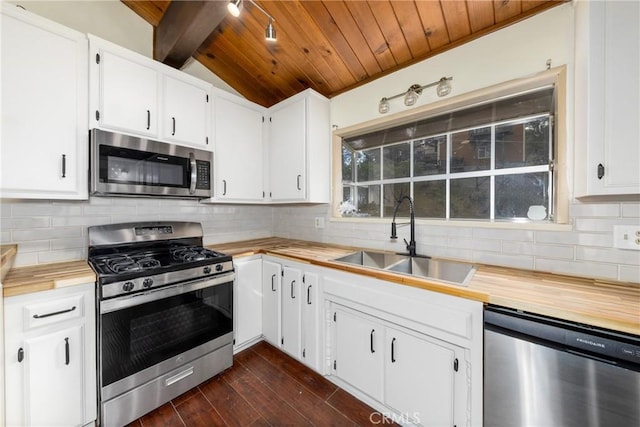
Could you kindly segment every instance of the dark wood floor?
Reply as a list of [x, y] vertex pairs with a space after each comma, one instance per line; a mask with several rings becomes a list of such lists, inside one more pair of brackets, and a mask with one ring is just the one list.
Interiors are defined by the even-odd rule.
[[[297, 361], [265, 342], [261, 342], [235, 355], [233, 367], [130, 424], [131, 427], [212, 426], [356, 426], [381, 424], [380, 416], [371, 408]], [[386, 420], [385, 426], [391, 421]]]

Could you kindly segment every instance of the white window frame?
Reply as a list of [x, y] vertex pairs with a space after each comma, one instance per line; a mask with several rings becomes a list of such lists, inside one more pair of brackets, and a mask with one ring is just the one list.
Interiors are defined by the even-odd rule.
[[[423, 118], [460, 109], [550, 85], [556, 85], [556, 110], [553, 119], [554, 180], [552, 191], [554, 214], [552, 225], [568, 223], [569, 195], [566, 174], [566, 66], [561, 66], [540, 73], [530, 77], [514, 80], [464, 94], [393, 115], [384, 117], [360, 124], [333, 131], [333, 163], [339, 167], [334, 167], [333, 180], [333, 218], [342, 218], [338, 205], [342, 200], [342, 178], [341, 174], [342, 154], [342, 139], [400, 125]], [[360, 221], [383, 220], [384, 202], [384, 184], [399, 182], [410, 182], [411, 193], [413, 194], [413, 182], [442, 179], [444, 175], [430, 175], [423, 177], [402, 178], [391, 180], [379, 180], [367, 182], [358, 182], [358, 184], [381, 184], [380, 217], [374, 218], [359, 217], [354, 219]], [[442, 223], [453, 223], [478, 224], [498, 222], [508, 226], [509, 220], [478, 219], [468, 220], [432, 219], [427, 221]], [[497, 170], [492, 170], [491, 202], [493, 207], [494, 193], [494, 176], [504, 174], [501, 169]], [[527, 166], [516, 169], [533, 172], [548, 165], [540, 166]], [[446, 216], [449, 217], [449, 200], [446, 199]], [[411, 154], [411, 174], [413, 177], [413, 148]], [[476, 172], [467, 172], [469, 177], [476, 176]], [[456, 178], [464, 178], [463, 174], [456, 174]], [[518, 225], [522, 225], [522, 221], [511, 221]], [[381, 175], [384, 160], [381, 156]], [[487, 171], [482, 171], [482, 176], [488, 176]], [[507, 169], [509, 174], [514, 173], [513, 169]], [[492, 151], [492, 163], [495, 157]], [[446, 146], [451, 147], [450, 140]], [[494, 150], [493, 143], [490, 150]], [[447, 187], [451, 181], [447, 180]]]

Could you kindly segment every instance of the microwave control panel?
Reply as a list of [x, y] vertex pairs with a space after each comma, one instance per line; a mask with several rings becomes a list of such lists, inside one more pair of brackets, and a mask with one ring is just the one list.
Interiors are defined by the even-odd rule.
[[196, 189], [201, 189], [210, 190], [210, 178], [211, 172], [210, 167], [211, 163], [206, 161], [196, 161], [196, 172], [197, 174]]

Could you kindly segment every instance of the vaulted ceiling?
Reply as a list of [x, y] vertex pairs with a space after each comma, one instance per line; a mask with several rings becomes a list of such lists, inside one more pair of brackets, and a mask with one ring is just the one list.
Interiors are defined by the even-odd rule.
[[[267, 16], [248, 0], [244, 0], [240, 15], [237, 19], [226, 11], [227, 0], [220, 0], [223, 4], [204, 1], [181, 2], [170, 9], [171, 0], [143, 1], [122, 0], [129, 8], [155, 27], [156, 54], [160, 38], [175, 33], [178, 26], [186, 33], [184, 39], [195, 43], [192, 56], [249, 100], [268, 107], [307, 88], [312, 88], [328, 98], [487, 34], [560, 4], [567, 0], [357, 0], [353, 1], [333, 0], [318, 1], [294, 0], [255, 0], [256, 4], [274, 18], [278, 41], [265, 41], [265, 28], [268, 22]], [[170, 21], [167, 11], [173, 9], [173, 16]], [[189, 7], [191, 15], [183, 11]]]

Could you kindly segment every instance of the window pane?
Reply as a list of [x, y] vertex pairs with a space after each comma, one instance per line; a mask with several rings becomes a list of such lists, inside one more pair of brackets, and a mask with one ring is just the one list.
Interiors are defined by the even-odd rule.
[[[392, 217], [398, 200], [403, 196], [410, 196], [410, 183], [405, 183], [384, 184], [384, 217]], [[398, 209], [397, 216], [402, 217], [409, 217], [409, 202], [405, 199]]]
[[383, 174], [383, 179], [388, 179], [410, 177], [410, 143], [403, 143], [390, 146], [383, 148], [384, 165]]
[[348, 185], [344, 185], [343, 188], [343, 196], [342, 201], [347, 201], [353, 203], [353, 196], [354, 198], [353, 190], [353, 186]]
[[490, 168], [491, 152], [491, 127], [486, 127], [455, 133], [452, 136], [451, 173], [483, 170], [487, 170]]
[[357, 171], [357, 181], [362, 182], [376, 180], [380, 180], [380, 149], [372, 149], [370, 150], [361, 151], [356, 153]]
[[439, 180], [437, 181], [432, 181], [418, 182], [414, 183], [414, 204], [415, 214], [417, 217], [428, 218], [445, 218], [446, 212], [445, 206], [446, 202], [446, 180]]
[[531, 120], [525, 123], [511, 124], [507, 124], [496, 127], [496, 169], [505, 168], [548, 164], [549, 160], [549, 119], [546, 117]]
[[437, 137], [414, 141], [414, 176], [423, 176], [446, 173], [446, 136], [439, 136]]
[[522, 218], [547, 219], [546, 209], [549, 204], [549, 172], [536, 173], [496, 176], [495, 181], [495, 218], [499, 219]]
[[380, 217], [380, 185], [370, 185], [368, 186], [358, 186], [357, 189], [358, 204], [357, 208], [359, 213], [371, 216]]
[[342, 147], [342, 182], [354, 182], [354, 174], [353, 163], [354, 153], [350, 150], [344, 145]]
[[477, 178], [468, 178], [451, 180], [450, 189], [450, 218], [475, 219], [488, 219], [490, 216], [490, 177], [479, 177]]

